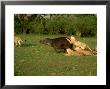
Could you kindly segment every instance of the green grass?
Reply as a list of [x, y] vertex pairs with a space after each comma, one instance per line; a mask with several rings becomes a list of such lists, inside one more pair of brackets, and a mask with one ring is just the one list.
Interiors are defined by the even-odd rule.
[[[44, 45], [40, 43], [39, 44], [39, 40], [43, 39], [47, 37], [53, 38], [55, 37], [59, 37], [62, 35], [21, 35], [19, 36], [23, 39], [26, 39], [27, 41], [23, 43], [21, 47], [16, 47], [14, 50], [14, 75], [17, 76], [96, 76], [97, 74], [97, 57], [95, 56], [79, 56], [81, 57], [73, 56], [65, 56], [64, 53], [56, 53], [53, 48], [47, 45]], [[92, 48], [94, 48], [96, 45], [96, 38], [81, 38], [80, 40], [86, 43]]]

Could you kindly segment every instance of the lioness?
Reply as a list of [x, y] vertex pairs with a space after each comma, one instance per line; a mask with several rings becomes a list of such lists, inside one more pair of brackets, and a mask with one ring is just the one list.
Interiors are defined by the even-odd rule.
[[71, 36], [70, 39], [67, 38], [68, 41], [75, 46], [74, 50], [78, 51], [76, 50], [89, 50], [90, 51], [94, 54], [97, 54], [95, 53], [93, 53], [93, 51], [88, 45], [82, 42], [76, 40], [74, 36]]
[[86, 50], [84, 49], [92, 51], [92, 49], [86, 44], [82, 42], [76, 40], [74, 36], [71, 36], [70, 41], [67, 37], [67, 39], [70, 43], [75, 45], [77, 48], [82, 48], [80, 49]]
[[20, 46], [21, 46], [21, 43], [23, 43], [23, 40], [19, 37], [18, 36], [14, 36], [14, 43], [15, 47]]
[[64, 55], [69, 56], [83, 56], [85, 54], [81, 53], [80, 53], [69, 48], [66, 49], [67, 53]]

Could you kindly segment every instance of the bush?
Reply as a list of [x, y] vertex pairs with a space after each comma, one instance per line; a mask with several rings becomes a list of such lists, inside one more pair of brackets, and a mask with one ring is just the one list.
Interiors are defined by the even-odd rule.
[[85, 15], [81, 14], [77, 15], [76, 13], [76, 15], [68, 14], [59, 14], [53, 15], [52, 13], [51, 18], [45, 19], [46, 14], [45, 16], [44, 14], [44, 18], [42, 15], [32, 15], [32, 16], [29, 21], [22, 20], [20, 21], [16, 16], [15, 19], [15, 24], [14, 22], [15, 27], [15, 31], [17, 34], [20, 33], [29, 33], [44, 34], [59, 34], [74, 35], [78, 33], [78, 32], [81, 33], [82, 38], [83, 37], [92, 36], [96, 36], [97, 32], [97, 17], [95, 15], [91, 14], [90, 15], [84, 14]]

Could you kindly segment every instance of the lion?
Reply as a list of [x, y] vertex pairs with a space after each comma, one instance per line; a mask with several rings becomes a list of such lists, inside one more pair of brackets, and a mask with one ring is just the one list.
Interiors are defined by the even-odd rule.
[[71, 43], [69, 44], [73, 44], [75, 46], [74, 49], [75, 50], [79, 52], [81, 51], [83, 54], [85, 49], [85, 51], [90, 51], [93, 55], [97, 53], [94, 53], [92, 49], [85, 43], [81, 42], [77, 40], [76, 40], [74, 36], [71, 36], [69, 40], [67, 37], [67, 40]]
[[69, 48], [67, 48], [66, 51], [67, 53], [64, 55], [69, 56], [84, 56], [84, 54], [80, 53]]
[[64, 55], [69, 56], [92, 56], [93, 55], [90, 51], [84, 50], [83, 50], [80, 48], [79, 48], [75, 50], [73, 50], [69, 48], [66, 49], [67, 53]]
[[20, 37], [16, 36], [14, 36], [14, 43], [15, 47], [21, 46], [21, 43], [23, 43], [23, 41]]

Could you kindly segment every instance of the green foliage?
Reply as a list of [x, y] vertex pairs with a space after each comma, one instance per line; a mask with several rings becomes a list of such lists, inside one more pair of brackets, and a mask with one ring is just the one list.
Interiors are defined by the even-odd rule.
[[[79, 17], [77, 23], [76, 29], [80, 31], [81, 32], [81, 36], [85, 37], [86, 36], [96, 36], [97, 32], [97, 20], [95, 16], [91, 16], [91, 15], [86, 16], [84, 15], [83, 17], [83, 15]], [[78, 27], [78, 25], [79, 25], [79, 26]]]
[[[42, 15], [40, 14], [36, 14], [32, 15], [29, 17], [26, 16], [21, 14], [19, 19], [16, 15], [15, 18], [15, 24], [14, 22], [15, 33], [19, 34], [21, 33], [25, 33], [30, 34], [28, 33], [44, 34], [61, 34], [72, 35], [76, 35], [77, 32], [80, 32], [82, 37], [92, 36], [96, 36], [97, 34], [97, 19], [96, 15], [92, 14], [73, 14], [75, 15], [71, 14], [50, 14], [52, 15], [46, 14]], [[50, 18], [46, 18], [46, 16], [50, 16]], [[24, 19], [27, 18], [29, 19]]]

